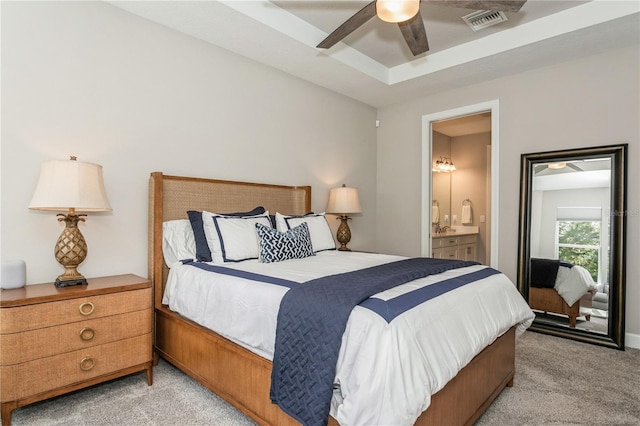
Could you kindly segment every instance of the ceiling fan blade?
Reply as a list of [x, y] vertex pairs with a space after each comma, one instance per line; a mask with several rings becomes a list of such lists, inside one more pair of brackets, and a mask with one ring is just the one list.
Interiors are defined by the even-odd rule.
[[406, 42], [414, 56], [427, 52], [429, 49], [427, 37], [423, 19], [419, 10], [418, 13], [412, 18], [407, 21], [401, 22], [398, 25], [404, 37]]
[[430, 0], [428, 3], [445, 6], [450, 6], [478, 10], [496, 10], [506, 12], [518, 12], [527, 0]]
[[316, 46], [319, 48], [330, 48], [368, 21], [376, 15], [376, 9], [375, 0], [368, 4], [341, 25], [319, 44]]
[[572, 163], [567, 163], [567, 166], [571, 168], [576, 171], [584, 171], [583, 169], [576, 165]]
[[547, 169], [548, 167], [548, 165], [536, 165], [534, 168], [534, 174], [537, 174]]

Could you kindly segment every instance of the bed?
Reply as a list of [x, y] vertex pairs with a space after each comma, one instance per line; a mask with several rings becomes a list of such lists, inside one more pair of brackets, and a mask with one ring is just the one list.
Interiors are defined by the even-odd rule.
[[549, 259], [531, 258], [531, 285], [529, 291], [529, 302], [531, 309], [553, 314], [566, 315], [569, 319], [570, 328], [575, 328], [577, 324], [577, 317], [583, 317], [590, 322], [592, 303], [597, 288], [588, 271], [584, 268], [578, 265], [569, 264], [555, 259]]
[[[165, 175], [155, 171], [150, 177], [149, 206], [149, 275], [154, 288], [155, 330], [154, 349], [156, 358], [160, 356], [208, 388], [260, 424], [286, 425], [299, 423], [270, 401], [271, 375], [273, 364], [269, 358], [257, 353], [234, 339], [213, 331], [172, 310], [162, 302], [170, 273], [163, 256], [163, 222], [186, 218], [189, 210], [220, 212], [250, 211], [259, 204], [271, 212], [279, 212], [289, 215], [304, 215], [311, 211], [311, 187], [300, 187], [236, 182]], [[415, 424], [472, 424], [484, 411], [506, 386], [512, 386], [515, 370], [515, 337], [530, 325], [534, 314], [529, 310], [505, 330], [497, 335], [435, 394], [429, 397], [430, 403], [425, 411], [415, 420]], [[329, 417], [328, 424], [339, 424], [335, 417]]]

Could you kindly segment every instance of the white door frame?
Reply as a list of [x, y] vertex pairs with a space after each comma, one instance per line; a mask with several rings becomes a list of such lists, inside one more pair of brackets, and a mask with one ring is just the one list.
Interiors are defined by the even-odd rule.
[[431, 257], [431, 217], [432, 211], [431, 207], [432, 193], [432, 123], [490, 111], [491, 116], [491, 235], [490, 266], [498, 270], [499, 210], [499, 172], [498, 168], [499, 140], [499, 99], [480, 103], [422, 116], [422, 175], [421, 250], [421, 256]]

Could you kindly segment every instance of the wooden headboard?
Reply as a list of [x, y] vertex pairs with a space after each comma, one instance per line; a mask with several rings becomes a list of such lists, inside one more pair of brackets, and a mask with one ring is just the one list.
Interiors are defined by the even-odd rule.
[[154, 307], [161, 308], [161, 300], [169, 269], [165, 264], [162, 252], [162, 224], [165, 220], [188, 219], [187, 210], [193, 210], [226, 213], [251, 210], [257, 206], [262, 206], [272, 214], [278, 212], [291, 215], [308, 213], [311, 209], [311, 186], [289, 186], [242, 182], [164, 175], [160, 172], [153, 172], [150, 177], [149, 188], [149, 210], [148, 271], [154, 290]]

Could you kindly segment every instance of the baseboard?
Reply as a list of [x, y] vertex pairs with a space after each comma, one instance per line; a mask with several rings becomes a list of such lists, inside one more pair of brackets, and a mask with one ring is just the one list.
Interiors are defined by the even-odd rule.
[[626, 333], [625, 336], [625, 347], [630, 348], [640, 349], [640, 335], [636, 334]]

